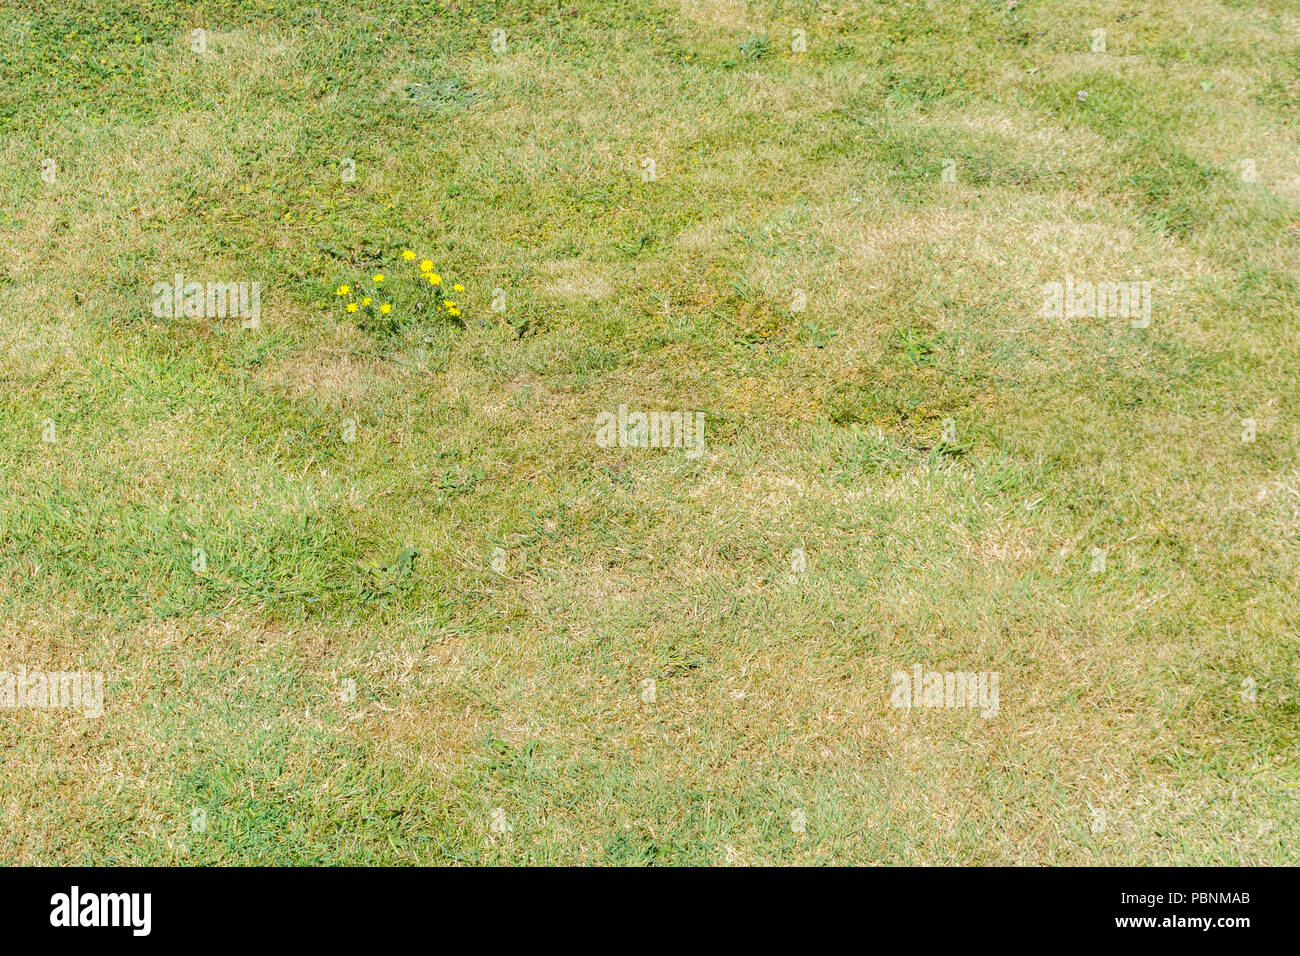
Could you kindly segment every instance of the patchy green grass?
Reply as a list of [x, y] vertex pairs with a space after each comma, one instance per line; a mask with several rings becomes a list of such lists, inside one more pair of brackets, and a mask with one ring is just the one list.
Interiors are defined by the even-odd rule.
[[[1298, 862], [1300, 669], [1297, 321], [1300, 317], [1300, 14], [1286, 1], [835, 3], [765, 0], [288, 3], [19, 0], [0, 25], [0, 474], [0, 670], [102, 672], [104, 716], [41, 708], [0, 709], [0, 845], [19, 863], [1166, 864]], [[628, 409], [704, 412], [705, 453], [601, 445], [596, 416]], [[180, 273], [196, 281], [260, 282], [262, 320], [155, 315], [151, 287]], [[891, 707], [892, 674], [924, 669], [998, 673], [998, 710]], [[1112, 314], [1044, 317], [1044, 288], [1065, 279], [1152, 284], [1151, 324]], [[346, 313], [340, 284], [393, 291], [393, 318]], [[425, 256], [444, 278], [443, 297], [417, 278]], [[461, 282], [459, 322], [436, 307]]]

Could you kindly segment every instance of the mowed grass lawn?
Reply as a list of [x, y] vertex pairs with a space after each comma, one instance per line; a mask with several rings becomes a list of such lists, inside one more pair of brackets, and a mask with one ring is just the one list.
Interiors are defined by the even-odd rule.
[[[28, 707], [0, 709], [0, 860], [21, 863], [335, 864], [1294, 863], [1300, 860], [1300, 604], [1297, 338], [1300, 298], [1300, 10], [1290, 0], [1062, 0], [820, 3], [785, 0], [203, 2], [10, 0], [0, 31], [0, 670], [102, 672], [104, 715]], [[999, 674], [997, 711], [891, 707], [891, 674], [923, 669]], [[704, 413], [705, 454], [598, 443], [596, 417], [619, 409]], [[152, 284], [186, 280], [261, 283], [261, 320], [154, 315]], [[1044, 285], [1067, 280], [1150, 282], [1152, 318], [1044, 316]], [[385, 323], [346, 312], [337, 288], [387, 273], [399, 307]], [[433, 310], [406, 249], [464, 288], [458, 319]]]

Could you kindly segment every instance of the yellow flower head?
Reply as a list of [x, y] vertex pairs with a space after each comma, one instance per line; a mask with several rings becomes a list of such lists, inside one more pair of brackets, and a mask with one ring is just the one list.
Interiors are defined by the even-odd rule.
[[402, 255], [405, 260], [410, 261], [414, 260], [416, 256], [413, 250], [407, 250], [403, 251]]
[[453, 285], [453, 291], [459, 293], [465, 291], [464, 286], [458, 283]]
[[385, 303], [380, 305], [379, 310], [381, 313], [386, 314], [391, 311], [391, 304]]
[[444, 304], [453, 309], [457, 307], [457, 302], [450, 300], [444, 300]]
[[351, 313], [358, 311], [358, 306], [356, 302], [351, 302], [347, 304], [347, 311]]
[[341, 285], [336, 291], [336, 295], [341, 296], [349, 294], [351, 290], [350, 286], [346, 285]]
[[381, 284], [385, 280], [385, 276], [381, 273], [377, 273], [372, 277], [372, 281], [377, 284]]
[[433, 263], [431, 260], [425, 259], [421, 261], [419, 268], [423, 272], [430, 272], [433, 268]]
[[436, 286], [440, 284], [442, 280], [440, 276], [436, 273], [429, 273], [429, 281], [431, 285]]
[[372, 298], [367, 296], [362, 299], [361, 303], [363, 306], [372, 304]]

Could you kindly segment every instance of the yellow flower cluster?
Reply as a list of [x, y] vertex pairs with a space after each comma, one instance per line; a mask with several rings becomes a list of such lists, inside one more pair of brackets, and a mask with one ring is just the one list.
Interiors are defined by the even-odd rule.
[[[375, 299], [385, 288], [388, 278], [383, 272], [377, 272], [371, 278], [372, 288], [368, 290], [346, 284], [340, 285], [336, 290], [336, 296], [347, 299], [345, 307], [348, 313], [365, 312], [369, 314], [375, 311], [386, 316], [392, 312], [392, 305], [385, 301], [375, 306]], [[444, 311], [455, 318], [461, 315], [460, 305], [447, 292], [441, 276], [434, 269], [434, 263], [426, 258], [418, 262], [419, 281], [425, 282], [437, 291], [438, 311]], [[413, 263], [418, 257], [412, 249], [402, 251], [402, 259]], [[451, 286], [452, 293], [461, 293], [465, 291], [464, 286], [456, 283]]]
[[[376, 308], [373, 296], [369, 295], [361, 295], [358, 303], [355, 299], [346, 303], [346, 311], [350, 313], [356, 313], [364, 309], [369, 312]], [[336, 297], [347, 297], [355, 295], [352, 286], [343, 283], [336, 290]], [[387, 278], [380, 272], [371, 277], [375, 287], [374, 291], [378, 291]], [[377, 306], [378, 312], [387, 315], [392, 311], [391, 303], [384, 302]], [[365, 291], [358, 288], [357, 292]]]
[[[434, 262], [424, 257], [419, 264], [420, 278], [436, 289], [443, 285], [443, 279], [434, 269]], [[452, 317], [458, 317], [461, 313], [459, 306], [455, 301], [447, 297], [444, 292], [440, 292], [441, 302], [438, 306], [439, 311], [446, 310]], [[413, 250], [405, 250], [402, 257], [408, 261], [412, 261], [417, 257]], [[455, 283], [452, 287], [455, 292], [464, 292], [464, 287]]]

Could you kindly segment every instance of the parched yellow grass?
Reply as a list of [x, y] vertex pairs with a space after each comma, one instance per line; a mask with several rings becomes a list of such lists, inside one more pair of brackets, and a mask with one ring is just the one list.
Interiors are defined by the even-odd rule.
[[678, 0], [680, 14], [688, 20], [713, 27], [739, 29], [747, 26], [750, 22], [749, 4], [743, 0]]
[[[625, 862], [621, 846], [715, 864], [1277, 862], [1294, 858], [1291, 615], [1286, 597], [1300, 508], [1287, 348], [1295, 315], [1282, 279], [1295, 257], [1283, 244], [1228, 256], [1200, 237], [1160, 236], [1162, 169], [1150, 195], [1115, 170], [1134, 160], [1123, 129], [1065, 120], [1033, 98], [1062, 76], [1099, 75], [1140, 91], [1200, 90], [1182, 127], [1152, 147], [1230, 172], [1251, 156], [1260, 174], [1253, 194], [1212, 178], [1204, 193], [1286, 205], [1298, 197], [1294, 128], [1254, 95], [1285, 63], [1298, 19], [1214, 3], [1021, 5], [1030, 38], [967, 36], [940, 56], [923, 33], [885, 46], [882, 34], [921, 9], [794, 8], [735, 0], [681, 0], [650, 54], [632, 30], [565, 14], [577, 43], [562, 47], [512, 25], [505, 55], [490, 52], [487, 23], [442, 59], [371, 10], [349, 28], [394, 40], [353, 83], [394, 120], [382, 135], [354, 123], [346, 84], [307, 115], [288, 105], [326, 78], [316, 30], [223, 24], [197, 56], [181, 28], [158, 51], [158, 68], [184, 78], [195, 108], [60, 120], [73, 135], [57, 183], [16, 187], [22, 214], [0, 218], [5, 260], [0, 362], [22, 432], [4, 447], [12, 462], [0, 661], [103, 670], [112, 683], [111, 705], [99, 722], [51, 711], [8, 717], [0, 837], [18, 862], [143, 861], [316, 862]], [[311, 298], [353, 257], [409, 241], [465, 271], [467, 325], [372, 337]], [[246, 334], [199, 323], [172, 327], [147, 315], [148, 282], [195, 270], [264, 281], [263, 328]], [[1066, 277], [1153, 282], [1155, 328], [1140, 336], [1122, 320], [1048, 322], [1040, 315], [1042, 284]], [[1001, 673], [999, 715], [890, 707], [890, 675], [909, 666]], [[706, 455], [595, 446], [595, 415], [618, 408], [706, 412]], [[441, 113], [407, 100], [407, 84], [452, 75], [479, 99]], [[828, 417], [838, 387], [921, 404], [845, 423]], [[193, 528], [250, 552], [232, 569], [214, 547], [208, 583], [185, 578]], [[407, 589], [362, 601], [362, 583], [410, 547], [420, 552]], [[973, 66], [965, 88], [922, 95], [949, 55]], [[794, 57], [780, 17], [807, 20], [814, 54]], [[357, 185], [337, 181], [341, 155], [371, 149]], [[1186, 44], [1186, 57], [1131, 52], [1163, 35]], [[3, 142], [0, 164], [30, 169], [30, 146]], [[940, 447], [939, 417], [955, 418], [963, 449]], [[213, 814], [206, 843], [187, 828], [196, 806]], [[61, 428], [52, 448], [31, 428], [50, 413]], [[960, 154], [955, 184], [936, 179], [945, 151]], [[1092, 25], [1106, 25], [1110, 53], [1087, 53]], [[736, 45], [762, 33], [771, 47], [756, 59]], [[507, 316], [489, 310], [497, 285], [511, 287]], [[226, 586], [212, 602], [189, 601], [210, 582]], [[268, 262], [299, 272], [291, 294]], [[515, 831], [489, 829], [502, 807]]]

